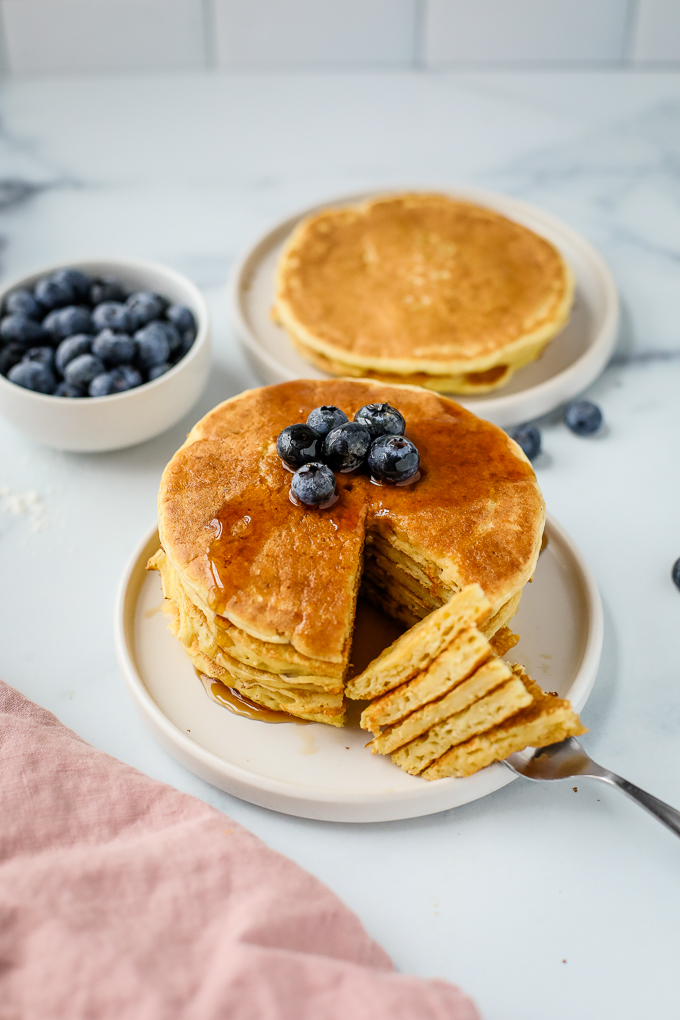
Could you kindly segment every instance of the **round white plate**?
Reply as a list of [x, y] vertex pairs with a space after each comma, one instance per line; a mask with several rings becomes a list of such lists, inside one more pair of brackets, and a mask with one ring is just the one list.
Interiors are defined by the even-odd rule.
[[[373, 822], [407, 818], [438, 812], [478, 799], [511, 782], [516, 777], [500, 762], [466, 779], [447, 779], [431, 782], [405, 774], [385, 756], [372, 755], [365, 747], [369, 735], [356, 726], [341, 729], [321, 724], [272, 724], [239, 717], [210, 700], [180, 644], [168, 630], [158, 572], [145, 572], [146, 559], [159, 547], [155, 526], [135, 549], [121, 582], [116, 605], [115, 630], [117, 656], [129, 691], [148, 728], [168, 752], [191, 771], [222, 790], [260, 806], [303, 817], [342, 822]], [[602, 608], [596, 584], [575, 545], [550, 517], [546, 529], [548, 544], [542, 554], [532, 583], [527, 585], [513, 627], [523, 636], [507, 660], [521, 662], [542, 687], [568, 697], [580, 712], [592, 688], [599, 664], [603, 634]]]
[[[528, 227], [552, 242], [571, 265], [576, 281], [575, 302], [570, 320], [559, 336], [549, 345], [540, 359], [519, 370], [505, 387], [493, 394], [455, 397], [459, 402], [478, 415], [504, 427], [539, 417], [582, 392], [601, 372], [611, 356], [616, 339], [619, 315], [618, 295], [612, 276], [602, 258], [582, 236], [548, 213], [518, 199], [477, 189], [458, 189], [448, 194], [487, 206]], [[235, 332], [256, 374], [266, 383], [277, 383], [300, 378], [330, 378], [327, 374], [308, 363], [293, 348], [284, 330], [271, 319], [270, 311], [274, 302], [274, 273], [281, 250], [291, 231], [302, 218], [329, 206], [349, 204], [384, 192], [344, 196], [305, 210], [277, 224], [252, 245], [235, 266], [229, 285], [229, 310]]]

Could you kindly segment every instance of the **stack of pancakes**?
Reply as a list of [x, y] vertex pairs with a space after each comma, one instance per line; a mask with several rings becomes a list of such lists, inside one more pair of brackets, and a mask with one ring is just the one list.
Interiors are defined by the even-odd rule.
[[[196, 425], [163, 474], [159, 498], [159, 549], [148, 566], [160, 570], [173, 629], [198, 670], [263, 706], [306, 719], [342, 726], [344, 719], [344, 686], [348, 671], [357, 597], [360, 590], [380, 609], [410, 627], [441, 607], [466, 586], [479, 583], [491, 608], [482, 627], [488, 637], [500, 631], [516, 611], [522, 589], [532, 576], [540, 549], [544, 523], [544, 503], [530, 464], [517, 445], [500, 429], [432, 392], [365, 381], [297, 381], [241, 394], [215, 408]], [[370, 402], [389, 402], [404, 414], [407, 434], [421, 451], [421, 478], [409, 486], [375, 486], [365, 473], [337, 474], [338, 501], [326, 510], [292, 504], [289, 497], [290, 479], [276, 452], [276, 438], [284, 427], [304, 420], [317, 405], [338, 405], [352, 418], [359, 408]]]
[[382, 197], [351, 206], [329, 208], [301, 222], [290, 237], [279, 260], [273, 314], [304, 358], [331, 375], [380, 379], [386, 382], [414, 383], [439, 392], [468, 394], [488, 392], [506, 384], [517, 369], [535, 359], [566, 323], [574, 298], [573, 274], [555, 247], [543, 237], [490, 209], [437, 194], [404, 194]]
[[348, 684], [346, 692], [351, 699], [374, 699], [361, 715], [361, 726], [375, 734], [369, 746], [374, 753], [391, 754], [393, 762], [409, 773], [429, 779], [468, 775], [527, 746], [544, 746], [586, 732], [568, 702], [554, 695], [545, 694], [524, 672], [521, 666], [510, 666], [495, 654], [480, 629], [493, 611], [479, 585], [470, 585], [385, 650], [367, 669]]

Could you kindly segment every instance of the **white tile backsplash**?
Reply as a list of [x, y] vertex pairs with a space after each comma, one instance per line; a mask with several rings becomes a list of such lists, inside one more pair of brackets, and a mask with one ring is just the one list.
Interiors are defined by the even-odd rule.
[[665, 62], [680, 62], [680, 0], [639, 0], [637, 15], [633, 36], [632, 57], [638, 61]]
[[215, 47], [218, 65], [223, 68], [241, 67], [373, 64], [410, 64], [414, 57], [417, 0], [213, 0]]
[[203, 6], [200, 0], [0, 0], [0, 8], [9, 71], [19, 73], [67, 72], [200, 67], [205, 63]]
[[425, 0], [426, 6], [423, 40], [425, 65], [476, 62], [605, 62], [618, 61], [623, 58], [629, 9], [627, 0]]

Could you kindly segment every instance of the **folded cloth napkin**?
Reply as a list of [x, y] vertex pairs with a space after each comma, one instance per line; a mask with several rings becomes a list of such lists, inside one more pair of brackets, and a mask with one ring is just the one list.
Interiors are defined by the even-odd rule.
[[0, 681], [0, 1020], [267, 1020], [480, 1020], [474, 1006], [458, 989], [442, 981], [420, 979], [395, 973], [385, 952], [368, 937], [359, 920], [324, 885], [231, 820], [200, 801], [149, 778], [88, 745], [53, 716]]

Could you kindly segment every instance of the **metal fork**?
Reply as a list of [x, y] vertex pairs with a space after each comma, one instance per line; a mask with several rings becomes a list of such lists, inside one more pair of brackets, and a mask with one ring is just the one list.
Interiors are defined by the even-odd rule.
[[515, 773], [533, 781], [549, 781], [581, 777], [598, 779], [618, 788], [672, 830], [676, 835], [680, 836], [680, 812], [662, 801], [594, 762], [587, 754], [578, 741], [573, 737], [543, 748], [528, 748], [510, 755], [503, 763]]

